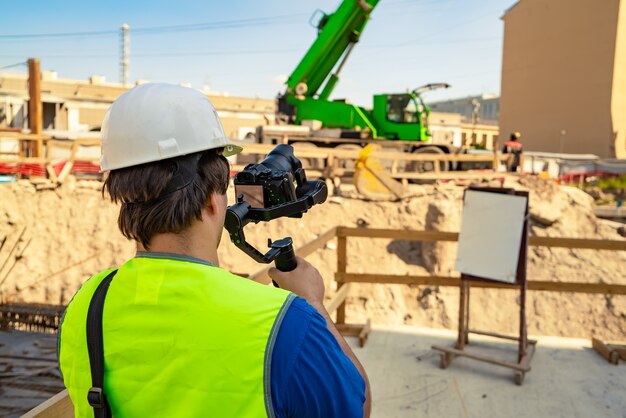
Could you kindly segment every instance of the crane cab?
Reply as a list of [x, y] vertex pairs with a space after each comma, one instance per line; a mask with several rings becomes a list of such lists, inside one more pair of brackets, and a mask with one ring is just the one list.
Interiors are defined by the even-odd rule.
[[394, 94], [380, 94], [374, 96], [374, 100], [372, 114], [372, 118], [378, 129], [378, 136], [390, 139], [417, 141], [427, 141], [430, 137], [427, 126], [429, 109], [423, 102], [420, 96], [411, 92], [412, 93]]

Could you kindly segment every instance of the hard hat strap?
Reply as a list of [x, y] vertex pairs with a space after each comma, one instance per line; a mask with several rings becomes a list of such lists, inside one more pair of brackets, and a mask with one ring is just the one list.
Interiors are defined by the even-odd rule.
[[171, 164], [174, 166], [173, 175], [159, 196], [146, 200], [142, 200], [138, 199], [122, 203], [125, 205], [130, 204], [139, 204], [154, 203], [175, 192], [190, 186], [198, 174], [198, 164], [202, 154], [201, 152], [178, 157], [172, 158]]
[[173, 176], [157, 199], [160, 199], [175, 192], [183, 189], [189, 186], [198, 175], [198, 164], [201, 157], [201, 153], [196, 153], [176, 158], [173, 162], [175, 169]]

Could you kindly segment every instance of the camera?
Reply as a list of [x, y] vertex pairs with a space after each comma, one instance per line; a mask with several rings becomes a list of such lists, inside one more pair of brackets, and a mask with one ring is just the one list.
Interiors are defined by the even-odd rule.
[[301, 218], [306, 211], [316, 204], [325, 202], [327, 195], [327, 185], [321, 180], [307, 180], [305, 172], [290, 145], [282, 144], [277, 146], [259, 163], [248, 164], [243, 170], [235, 175], [234, 182], [237, 202], [228, 207], [225, 220], [225, 227], [229, 233], [232, 242], [243, 251], [258, 262], [267, 263], [276, 260], [277, 268], [283, 271], [289, 271], [295, 268], [296, 262], [291, 238], [287, 237], [273, 242], [269, 241], [270, 250], [264, 255], [246, 241], [243, 229], [249, 222], [269, 221], [281, 217]]
[[[312, 204], [321, 203], [326, 199], [327, 191], [325, 183], [319, 180], [315, 181], [307, 181], [305, 172], [300, 161], [295, 157], [293, 148], [289, 145], [281, 144], [274, 148], [261, 162], [254, 164], [249, 164], [234, 177], [235, 195], [245, 201], [253, 208], [271, 208], [292, 202], [314, 191], [316, 201]], [[303, 211], [295, 210], [281, 215], [296, 218], [302, 217]]]

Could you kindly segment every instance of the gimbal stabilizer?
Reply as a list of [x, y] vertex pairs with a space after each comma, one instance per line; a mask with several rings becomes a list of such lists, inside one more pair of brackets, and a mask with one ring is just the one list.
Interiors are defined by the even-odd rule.
[[[250, 164], [234, 177], [237, 202], [227, 209], [225, 226], [233, 243], [257, 262], [269, 263], [275, 260], [277, 268], [282, 271], [290, 271], [296, 268], [296, 261], [292, 238], [288, 237], [274, 241], [268, 240], [270, 250], [264, 254], [247, 242], [243, 229], [249, 223], [265, 222], [282, 217], [290, 217], [299, 218], [314, 205], [325, 201], [327, 196], [327, 185], [321, 180], [308, 181], [300, 162], [293, 154], [293, 148], [288, 145], [279, 145], [269, 153], [266, 159], [257, 164]], [[250, 202], [256, 205], [261, 207], [253, 207]]]

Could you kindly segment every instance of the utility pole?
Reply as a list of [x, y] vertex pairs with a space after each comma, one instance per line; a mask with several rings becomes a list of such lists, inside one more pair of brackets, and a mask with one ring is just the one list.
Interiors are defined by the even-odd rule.
[[[39, 59], [31, 58], [28, 61], [29, 76], [28, 81], [29, 91], [28, 116], [29, 128], [32, 135], [39, 135], [42, 133], [43, 117], [43, 111], [41, 97], [41, 84], [40, 63]], [[37, 140], [37, 145], [29, 144], [27, 150], [28, 156], [37, 157], [41, 157], [43, 152], [43, 145], [41, 140]]]
[[120, 38], [120, 81], [125, 87], [128, 83], [129, 63], [129, 25], [124, 23], [121, 27]]
[[480, 119], [480, 110], [481, 104], [478, 100], [474, 98], [469, 102], [472, 107], [472, 145], [477, 143], [476, 132], [475, 134], [477, 124]]

